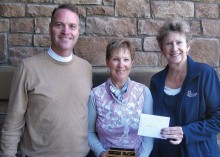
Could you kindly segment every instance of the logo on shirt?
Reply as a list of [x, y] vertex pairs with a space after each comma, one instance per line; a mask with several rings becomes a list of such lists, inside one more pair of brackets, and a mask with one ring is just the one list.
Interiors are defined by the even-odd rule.
[[197, 96], [198, 93], [194, 93], [190, 91], [188, 91], [187, 94], [188, 97], [193, 97]]

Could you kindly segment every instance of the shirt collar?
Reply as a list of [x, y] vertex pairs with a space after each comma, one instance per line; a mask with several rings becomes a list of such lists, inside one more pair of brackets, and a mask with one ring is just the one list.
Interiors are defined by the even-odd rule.
[[67, 57], [64, 57], [60, 56], [54, 52], [50, 47], [48, 51], [49, 56], [50, 56], [54, 59], [60, 62], [68, 62], [72, 60], [73, 56], [72, 52], [71, 55]]
[[130, 78], [128, 78], [128, 79], [122, 88], [123, 89], [117, 89], [113, 83], [112, 83], [111, 78], [109, 84], [110, 82], [110, 90], [114, 96], [115, 96], [118, 101], [122, 102], [123, 100], [123, 94], [126, 93], [128, 86]]

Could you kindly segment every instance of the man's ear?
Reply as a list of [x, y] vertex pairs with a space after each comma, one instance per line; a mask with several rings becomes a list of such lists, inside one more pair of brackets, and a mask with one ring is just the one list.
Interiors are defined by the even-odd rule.
[[49, 35], [51, 35], [51, 23], [49, 23]]

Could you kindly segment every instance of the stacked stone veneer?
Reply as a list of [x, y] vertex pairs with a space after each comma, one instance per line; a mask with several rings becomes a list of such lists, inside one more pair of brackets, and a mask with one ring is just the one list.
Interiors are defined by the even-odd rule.
[[163, 24], [165, 20], [174, 16], [180, 16], [186, 19], [190, 24], [192, 33], [194, 37], [191, 46], [190, 54], [195, 60], [207, 63], [215, 68], [219, 71], [220, 46], [219, 42], [220, 36], [220, 0], [194, 0], [180, 1], [134, 0], [0, 0], [0, 65], [7, 64], [16, 66], [20, 59], [34, 55], [46, 50], [50, 44], [50, 37], [48, 31], [48, 27], [52, 10], [59, 4], [64, 3], [71, 3], [77, 5], [80, 11], [80, 25], [81, 29], [80, 32], [81, 36], [75, 48], [75, 53], [80, 56], [88, 60], [94, 66], [105, 66], [105, 48], [108, 41], [115, 36], [123, 36], [132, 40], [135, 46], [136, 51], [135, 66], [159, 67], [165, 64], [161, 57], [155, 37], [159, 27]]
[[174, 16], [181, 16], [189, 22], [191, 27], [191, 32], [194, 38], [191, 44], [190, 54], [195, 60], [206, 63], [214, 67], [220, 74], [220, 67], [219, 63], [220, 53], [220, 0], [188, 0], [184, 1], [178, 0], [170, 0], [172, 1], [160, 0], [0, 0], [0, 66], [9, 65], [16, 66], [21, 59], [27, 57], [35, 55], [41, 52], [46, 51], [50, 44], [50, 37], [48, 31], [48, 27], [52, 10], [58, 5], [64, 3], [71, 3], [77, 5], [80, 11], [80, 37], [75, 47], [75, 54], [88, 60], [94, 66], [105, 66], [105, 49], [106, 45], [110, 39], [116, 36], [122, 36], [131, 39], [135, 47], [136, 53], [135, 62], [135, 66], [158, 67], [163, 67], [166, 63], [162, 58], [155, 37], [159, 27], [163, 24], [165, 20]]

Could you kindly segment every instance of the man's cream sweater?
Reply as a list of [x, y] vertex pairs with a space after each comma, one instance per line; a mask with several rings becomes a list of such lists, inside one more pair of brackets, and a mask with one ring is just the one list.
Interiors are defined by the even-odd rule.
[[87, 139], [88, 124], [87, 119], [87, 104], [90, 91], [92, 84], [92, 69], [90, 64], [86, 61], [74, 55], [72, 61], [65, 63], [59, 62], [53, 59], [46, 53], [42, 53], [36, 56], [24, 59], [16, 71], [13, 80], [8, 111], [4, 125], [3, 124], [1, 143], [2, 156], [8, 157], [11, 156], [13, 157], [17, 151], [17, 145], [21, 138], [21, 150], [24, 155], [31, 157], [85, 157], [89, 150]]

